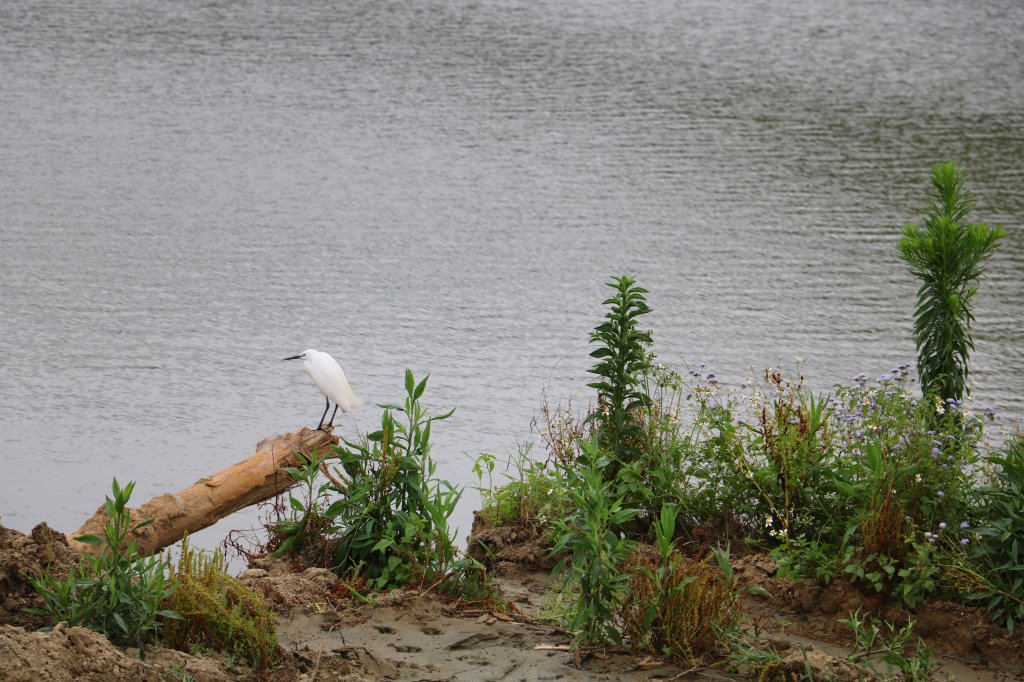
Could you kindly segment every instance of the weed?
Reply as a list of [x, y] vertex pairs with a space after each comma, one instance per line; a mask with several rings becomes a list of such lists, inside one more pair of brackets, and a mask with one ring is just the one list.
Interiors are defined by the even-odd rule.
[[[897, 668], [909, 682], [927, 682], [935, 668], [935, 664], [931, 659], [932, 649], [919, 637], [912, 657], [905, 653], [913, 633], [914, 621], [910, 620], [905, 626], [899, 627], [887, 622], [880, 624], [872, 618], [863, 618], [859, 608], [845, 619], [838, 622], [851, 628], [857, 643], [848, 658], [854, 663], [868, 668], [885, 679], [892, 679]], [[876, 666], [879, 661], [886, 665], [885, 673], [880, 673]]]
[[1005, 234], [1003, 228], [963, 222], [975, 202], [965, 185], [962, 172], [954, 161], [934, 166], [931, 170], [932, 196], [934, 200], [924, 221], [924, 230], [915, 225], [904, 226], [899, 248], [900, 257], [909, 264], [912, 274], [922, 281], [914, 317], [914, 336], [918, 351], [918, 370], [924, 395], [941, 399], [963, 399], [967, 384], [969, 352], [975, 348], [970, 328], [973, 321], [972, 300], [977, 290], [976, 282], [983, 275], [983, 264], [992, 254]]
[[481, 514], [488, 523], [495, 526], [512, 525], [528, 525], [543, 529], [550, 528], [555, 519], [564, 517], [570, 510], [566, 502], [564, 469], [549, 462], [538, 462], [531, 457], [531, 444], [524, 444], [507, 460], [504, 475], [508, 482], [495, 488], [491, 479], [485, 488], [483, 482], [483, 472], [486, 467], [489, 476], [494, 467], [494, 457], [484, 452], [474, 463], [473, 471], [478, 474], [479, 488], [483, 504]]
[[330, 533], [331, 521], [325, 515], [330, 489], [327, 483], [316, 485], [327, 457], [320, 457], [315, 450], [309, 457], [298, 452], [294, 453], [301, 464], [297, 467], [281, 467], [295, 480], [302, 484], [305, 499], [297, 497], [290, 489], [288, 493], [289, 516], [274, 523], [272, 528], [276, 543], [275, 556], [290, 554], [301, 557], [309, 565], [327, 567], [331, 565], [333, 553], [337, 543]]
[[244, 660], [253, 668], [265, 668], [276, 664], [280, 657], [280, 649], [277, 643], [274, 615], [262, 600], [242, 583], [227, 574], [223, 553], [219, 549], [211, 553], [196, 552], [190, 547], [187, 537], [182, 540], [181, 554], [171, 581], [177, 588], [162, 604], [182, 615], [181, 619], [170, 622], [164, 628], [163, 639], [169, 646], [183, 651], [196, 646], [224, 652], [228, 661]]
[[164, 621], [181, 618], [172, 610], [160, 610], [161, 601], [171, 595], [176, 587], [167, 582], [168, 562], [160, 556], [143, 557], [138, 553], [136, 540], [127, 540], [130, 534], [150, 524], [152, 519], [133, 524], [127, 505], [134, 487], [134, 481], [121, 488], [115, 477], [112, 486], [113, 497], [107, 496], [105, 501], [106, 519], [103, 538], [92, 534], [76, 537], [77, 541], [99, 548], [97, 553], [86, 552], [65, 582], [58, 581], [48, 573], [31, 579], [34, 588], [44, 599], [45, 609], [26, 609], [37, 615], [49, 616], [53, 624], [64, 621], [71, 625], [79, 625], [104, 634], [117, 646], [139, 647], [144, 656], [146, 643], [157, 638]]
[[974, 529], [966, 522], [961, 523], [961, 530], [967, 534], [954, 545], [954, 556], [965, 557], [954, 563], [954, 578], [964, 590], [969, 601], [983, 604], [997, 622], [1002, 623], [1012, 635], [1016, 623], [1024, 622], [1024, 437], [1018, 437], [1008, 444], [1004, 453], [989, 460], [998, 467], [995, 481], [979, 491], [981, 507], [988, 510], [986, 515], [975, 522]]
[[569, 556], [558, 563], [553, 572], [563, 575], [565, 590], [576, 590], [575, 607], [570, 624], [582, 643], [621, 642], [621, 635], [614, 624], [615, 614], [628, 589], [629, 575], [620, 569], [635, 544], [617, 530], [636, 515], [636, 510], [623, 507], [622, 498], [614, 498], [611, 483], [604, 478], [602, 470], [608, 463], [608, 457], [602, 456], [596, 439], [584, 445], [586, 466], [568, 470], [569, 486], [568, 495], [577, 511], [567, 518], [555, 520], [553, 555], [569, 552]]
[[606, 480], [614, 480], [621, 466], [637, 459], [642, 446], [644, 432], [639, 423], [638, 412], [650, 405], [650, 397], [643, 391], [642, 376], [649, 366], [647, 348], [651, 343], [651, 333], [637, 329], [637, 318], [651, 311], [643, 295], [648, 292], [627, 276], [622, 276], [607, 284], [617, 292], [614, 296], [604, 301], [610, 308], [605, 321], [594, 329], [590, 342], [600, 344], [590, 355], [598, 361], [589, 371], [599, 379], [587, 385], [598, 390], [598, 408], [587, 418], [598, 423], [597, 435], [602, 447], [611, 453], [605, 476]]
[[171, 666], [171, 674], [180, 680], [180, 682], [196, 682], [196, 677], [186, 671], [186, 662], [181, 662]]
[[777, 573], [778, 577], [791, 578], [812, 577], [827, 585], [834, 579], [839, 570], [838, 561], [834, 547], [815, 540], [809, 540], [802, 536], [791, 538], [771, 551], [771, 557], [779, 566]]
[[326, 487], [342, 495], [323, 512], [339, 534], [334, 564], [345, 570], [359, 570], [365, 574], [372, 588], [399, 586], [445, 574], [457, 552], [448, 521], [462, 493], [446, 481], [435, 479], [436, 465], [430, 455], [430, 437], [433, 424], [450, 416], [454, 411], [431, 417], [419, 401], [427, 386], [427, 378], [417, 383], [411, 371], [405, 373], [406, 398], [403, 405], [385, 405], [381, 417], [381, 428], [357, 442], [347, 440], [336, 452], [346, 481], [343, 490], [332, 484]]
[[635, 653], [651, 653], [681, 663], [690, 663], [714, 649], [718, 642], [718, 631], [735, 617], [735, 597], [730, 593], [735, 586], [709, 565], [710, 559], [698, 560], [682, 556], [673, 544], [677, 511], [666, 504], [655, 525], [659, 554], [657, 559], [648, 558], [642, 553], [636, 553], [627, 566], [627, 570], [631, 575], [630, 590], [619, 611], [623, 634]]

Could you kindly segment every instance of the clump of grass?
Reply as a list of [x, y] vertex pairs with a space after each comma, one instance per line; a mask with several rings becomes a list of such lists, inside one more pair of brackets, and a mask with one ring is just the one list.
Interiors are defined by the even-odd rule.
[[660, 561], [638, 554], [628, 570], [632, 575], [629, 594], [620, 611], [623, 633], [635, 653], [648, 653], [664, 657], [679, 663], [689, 663], [716, 648], [718, 641], [716, 627], [734, 617], [733, 601], [729, 594], [729, 588], [708, 561], [685, 557], [675, 551], [658, 581]]
[[619, 609], [623, 635], [635, 653], [645, 653], [663, 657], [682, 664], [690, 663], [717, 648], [721, 631], [735, 621], [737, 599], [734, 579], [730, 570], [724, 574], [721, 569], [729, 566], [727, 553], [719, 549], [716, 555], [720, 568], [712, 566], [709, 557], [703, 560], [682, 555], [674, 545], [677, 510], [665, 504], [658, 516], [654, 527], [659, 553], [651, 551], [634, 553], [625, 571], [631, 575], [628, 592]]
[[550, 528], [555, 519], [563, 518], [572, 511], [565, 494], [566, 480], [564, 469], [550, 461], [540, 462], [531, 458], [532, 444], [524, 444], [506, 461], [505, 484], [495, 486], [493, 479], [496, 458], [488, 453], [482, 453], [475, 460], [471, 471], [477, 475], [479, 484], [477, 488], [480, 493], [483, 507], [479, 513], [490, 526], [530, 526], [543, 529]]
[[254, 668], [265, 668], [276, 664], [280, 658], [273, 613], [258, 596], [236, 579], [227, 574], [224, 556], [220, 550], [210, 553], [197, 552], [190, 547], [187, 536], [182, 542], [182, 552], [171, 580], [177, 589], [163, 601], [165, 608], [172, 609], [181, 616], [181, 620], [170, 621], [163, 629], [163, 639], [169, 646], [184, 651], [207, 648], [222, 652], [235, 660], [244, 660]]

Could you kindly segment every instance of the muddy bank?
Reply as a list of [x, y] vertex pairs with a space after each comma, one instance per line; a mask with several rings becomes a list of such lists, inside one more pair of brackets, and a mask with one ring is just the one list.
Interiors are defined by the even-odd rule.
[[1012, 635], [992, 621], [984, 609], [941, 600], [927, 600], [912, 610], [896, 607], [882, 595], [864, 593], [846, 581], [836, 579], [826, 587], [812, 580], [793, 580], [775, 577], [778, 566], [763, 554], [736, 559], [734, 569], [743, 584], [759, 584], [771, 594], [774, 599], [747, 599], [744, 605], [749, 616], [785, 618], [791, 633], [845, 645], [853, 645], [851, 630], [839, 622], [858, 609], [893, 624], [902, 625], [914, 620], [914, 636], [922, 638], [937, 652], [972, 665], [986, 666], [1018, 673], [1024, 668], [1024, 629], [1018, 627]]

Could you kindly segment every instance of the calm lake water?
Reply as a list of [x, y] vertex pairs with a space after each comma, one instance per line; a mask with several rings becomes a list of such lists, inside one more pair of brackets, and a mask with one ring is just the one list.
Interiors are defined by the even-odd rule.
[[[667, 363], [711, 365], [727, 385], [766, 365], [792, 367], [800, 355], [809, 384], [822, 391], [863, 371], [874, 376], [915, 357], [910, 330], [916, 284], [896, 256], [899, 227], [923, 216], [929, 166], [953, 158], [965, 164], [977, 196], [976, 220], [1003, 225], [1009, 234], [976, 298], [975, 396], [1018, 423], [1024, 412], [1024, 239], [1024, 3], [1014, 0], [779, 1], [436, 0], [272, 2], [268, 0], [4, 0], [0, 13], [0, 521], [25, 531], [41, 520], [72, 531], [100, 504], [112, 478], [138, 481], [134, 502], [181, 488], [252, 453], [260, 438], [317, 422], [324, 404], [300, 367], [279, 360], [311, 347], [335, 354], [367, 406], [337, 422], [345, 435], [372, 429], [380, 418], [374, 403], [400, 400], [404, 368], [431, 375], [426, 401], [437, 411], [458, 407], [433, 433], [442, 476], [472, 484], [471, 459], [483, 450], [502, 456], [527, 439], [543, 396], [587, 405], [588, 331], [600, 321], [609, 276], [630, 273], [649, 289], [656, 346]], [[247, 510], [199, 536], [209, 546], [256, 517]], [[465, 534], [479, 497], [468, 489], [455, 522]]]

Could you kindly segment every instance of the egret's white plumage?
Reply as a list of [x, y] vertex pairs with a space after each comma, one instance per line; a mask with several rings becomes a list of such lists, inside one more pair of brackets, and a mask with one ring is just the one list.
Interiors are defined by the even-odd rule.
[[339, 408], [343, 413], [351, 410], [358, 406], [362, 403], [354, 394], [349, 385], [344, 372], [336, 360], [327, 353], [313, 349], [309, 349], [296, 356], [285, 358], [285, 360], [301, 359], [305, 370], [313, 382], [324, 396], [327, 402], [324, 413], [317, 428], [321, 429], [332, 400], [335, 404], [335, 410], [331, 418], [331, 424]]

